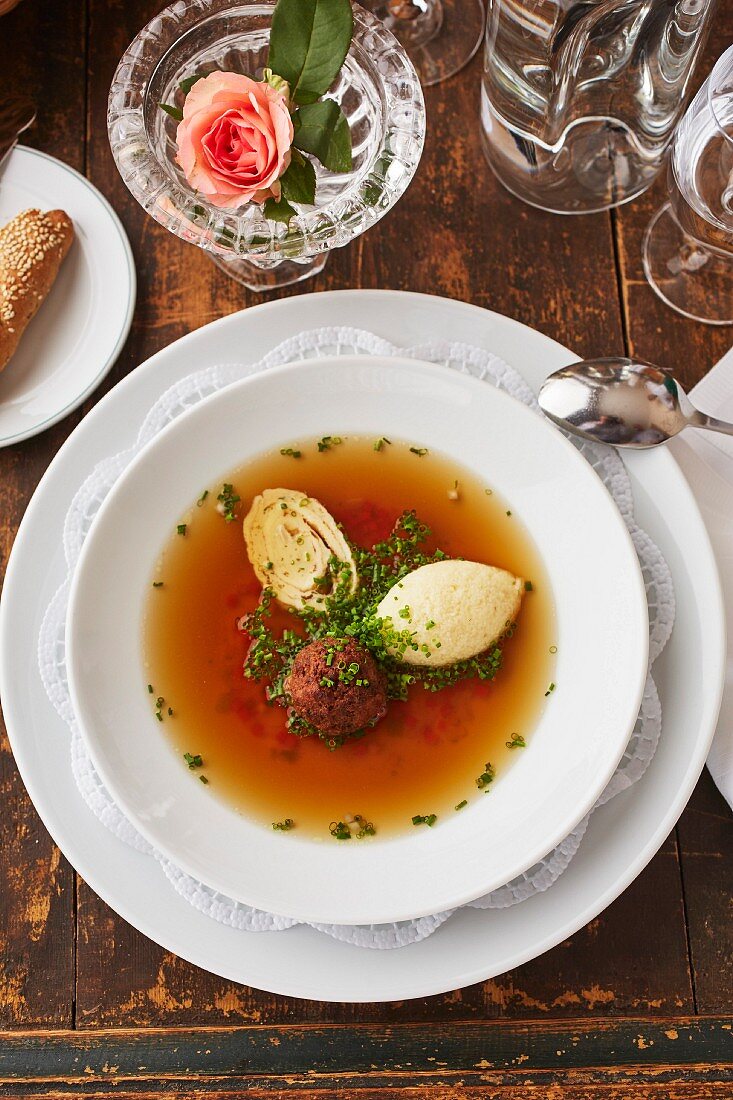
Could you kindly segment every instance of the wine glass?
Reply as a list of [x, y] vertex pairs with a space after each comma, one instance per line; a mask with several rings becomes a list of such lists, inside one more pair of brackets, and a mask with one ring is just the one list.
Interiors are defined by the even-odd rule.
[[484, 0], [362, 0], [364, 6], [381, 18], [403, 45], [416, 69], [423, 85], [428, 86], [441, 82], [462, 69], [476, 53], [482, 41], [485, 22]]
[[267, 220], [260, 205], [252, 202], [233, 210], [216, 207], [189, 185], [176, 161], [176, 121], [159, 107], [163, 103], [182, 108], [184, 97], [181, 80], [223, 69], [261, 78], [267, 63], [274, 0], [179, 0], [155, 16], [134, 39], [120, 61], [111, 86], [108, 107], [108, 132], [114, 159], [127, 187], [148, 213], [171, 232], [209, 252], [218, 267], [255, 292], [277, 288], [310, 277], [323, 269], [330, 249], [344, 246], [382, 217], [405, 191], [419, 163], [425, 136], [424, 100], [417, 74], [400, 44], [380, 20], [358, 6], [354, 6], [354, 33], [348, 56], [328, 95], [340, 105], [351, 131], [353, 165], [349, 173], [335, 174], [316, 163], [317, 187], [314, 207], [303, 207], [288, 225]]
[[675, 135], [668, 171], [669, 202], [657, 212], [648, 226], [643, 243], [643, 260], [646, 277], [658, 296], [670, 306], [691, 319], [719, 325], [733, 323], [733, 49], [732, 45], [720, 58], [688, 109]]

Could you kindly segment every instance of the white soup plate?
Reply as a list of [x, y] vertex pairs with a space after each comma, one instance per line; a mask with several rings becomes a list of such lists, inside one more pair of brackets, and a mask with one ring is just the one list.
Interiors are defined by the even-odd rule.
[[[98, 773], [127, 817], [158, 850], [194, 877], [231, 898], [271, 912], [313, 922], [385, 923], [450, 909], [493, 890], [526, 870], [562, 840], [591, 808], [617, 766], [637, 716], [647, 672], [648, 620], [643, 580], [627, 528], [601, 481], [572, 445], [525, 405], [473, 378], [417, 360], [356, 356], [307, 361], [247, 378], [208, 398], [171, 424], [139, 454], [111, 490], [89, 532], [74, 576], [67, 622], [67, 660], [73, 704]], [[523, 754], [492, 786], [491, 795], [435, 827], [349, 846], [323, 840], [276, 833], [234, 812], [212, 789], [195, 782], [153, 717], [141, 649], [141, 618], [156, 560], [175, 526], [205, 485], [221, 481], [233, 468], [271, 449], [328, 432], [382, 436], [416, 442], [454, 458], [500, 492], [541, 551], [557, 611], [557, 685]]]

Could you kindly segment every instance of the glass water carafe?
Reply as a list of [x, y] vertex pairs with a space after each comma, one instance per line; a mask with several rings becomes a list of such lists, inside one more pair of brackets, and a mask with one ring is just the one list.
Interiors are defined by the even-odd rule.
[[660, 168], [675, 127], [684, 110], [691, 76], [718, 0], [489, 0], [481, 111], [483, 147], [490, 165], [501, 182], [514, 194], [537, 207], [563, 213], [581, 213], [602, 210], [630, 200], [650, 185]]

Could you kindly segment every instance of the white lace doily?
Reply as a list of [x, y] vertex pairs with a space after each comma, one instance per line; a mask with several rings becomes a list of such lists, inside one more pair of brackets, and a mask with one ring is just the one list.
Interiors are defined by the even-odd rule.
[[[461, 343], [433, 343], [401, 349], [368, 332], [349, 328], [324, 328], [303, 333], [279, 345], [256, 364], [220, 364], [190, 374], [168, 389], [153, 405], [141, 425], [136, 441], [129, 449], [100, 461], [78, 490], [67, 513], [62, 540], [69, 574], [46, 610], [39, 637], [39, 668], [48, 697], [71, 731], [71, 766], [80, 793], [91, 811], [122, 841], [156, 859], [174, 889], [199, 911], [222, 923], [244, 931], [280, 931], [301, 922], [264, 912], [236, 902], [195, 880], [154, 849], [122, 813], [94, 771], [71, 704], [65, 668], [65, 623], [70, 583], [86, 534], [108, 491], [139, 450], [181, 413], [216, 391], [241, 378], [283, 364], [317, 356], [347, 354], [399, 355], [435, 362], [487, 381], [536, 409], [537, 400], [521, 376], [492, 353]], [[650, 634], [650, 668], [669, 639], [674, 619], [674, 596], [670, 572], [657, 546], [634, 520], [630, 481], [619, 455], [609, 448], [572, 439], [610, 491], [630, 531], [642, 567], [649, 608]], [[621, 763], [596, 805], [601, 805], [639, 779], [654, 756], [661, 729], [661, 706], [651, 673], [646, 682], [641, 709]], [[586, 831], [590, 814], [565, 840], [537, 864], [506, 885], [469, 904], [475, 908], [502, 908], [517, 904], [552, 885], [572, 860]], [[427, 917], [386, 925], [355, 926], [311, 925], [335, 939], [360, 946], [381, 949], [400, 947], [427, 938], [454, 913], [453, 909]]]

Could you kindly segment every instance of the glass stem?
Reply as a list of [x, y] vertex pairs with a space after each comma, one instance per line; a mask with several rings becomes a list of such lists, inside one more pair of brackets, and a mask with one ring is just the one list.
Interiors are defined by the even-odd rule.
[[378, 16], [407, 49], [420, 47], [433, 40], [439, 32], [443, 21], [443, 11], [442, 0], [366, 0], [364, 6]]

